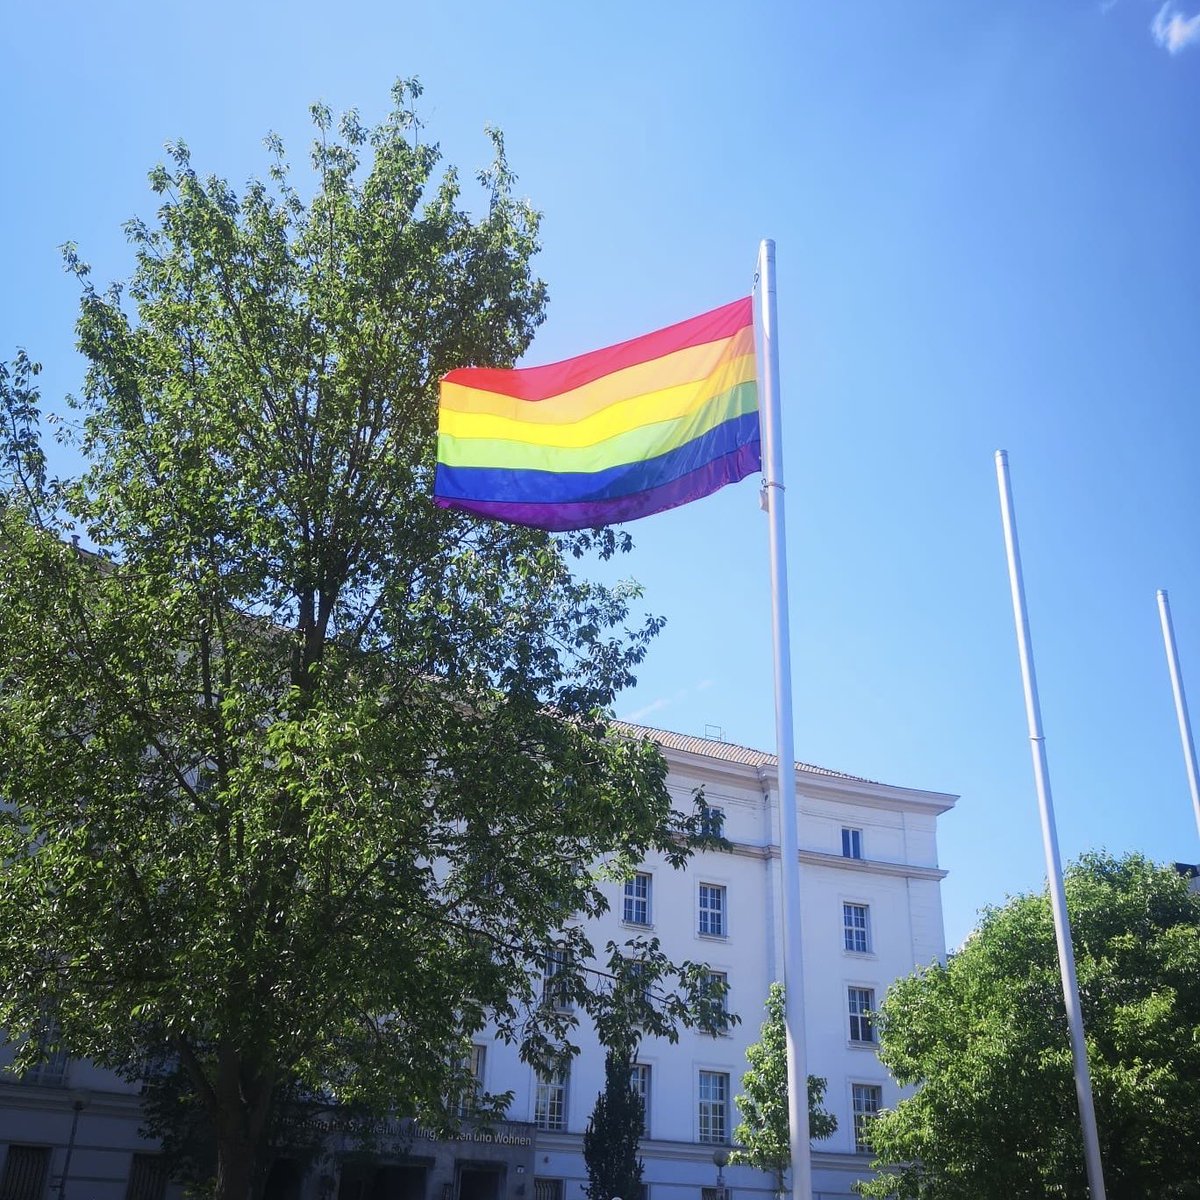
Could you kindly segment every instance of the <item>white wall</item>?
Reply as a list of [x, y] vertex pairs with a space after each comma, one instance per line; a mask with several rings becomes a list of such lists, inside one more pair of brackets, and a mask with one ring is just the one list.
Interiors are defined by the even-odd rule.
[[[870, 1159], [854, 1150], [851, 1084], [880, 1085], [885, 1106], [895, 1102], [900, 1092], [878, 1060], [873, 1046], [850, 1041], [847, 988], [870, 987], [880, 1003], [890, 983], [916, 966], [945, 958], [935, 820], [953, 804], [954, 797], [801, 772], [798, 778], [802, 872], [801, 896], [807, 1053], [810, 1073], [827, 1078], [826, 1107], [838, 1118], [838, 1133], [815, 1146], [817, 1190], [830, 1197], [846, 1195]], [[645, 933], [657, 936], [670, 959], [701, 961], [729, 975], [729, 1007], [743, 1020], [720, 1038], [682, 1030], [675, 1046], [657, 1038], [644, 1041], [637, 1060], [651, 1065], [650, 1136], [642, 1148], [654, 1200], [695, 1199], [697, 1187], [715, 1184], [714, 1147], [698, 1144], [698, 1079], [701, 1069], [729, 1073], [732, 1097], [738, 1095], [747, 1047], [757, 1039], [769, 983], [780, 977], [782, 958], [779, 843], [774, 768], [721, 760], [727, 748], [712, 742], [712, 756], [665, 748], [671, 768], [670, 788], [680, 810], [690, 810], [693, 786], [704, 785], [706, 802], [722, 809], [733, 851], [696, 854], [685, 871], [674, 871], [657, 856], [640, 867], [653, 876], [651, 929], [622, 924], [622, 887], [609, 884], [610, 913], [588, 926], [595, 946]], [[564, 1200], [578, 1200], [585, 1173], [578, 1142], [603, 1084], [603, 1052], [587, 1029], [578, 1032], [582, 1048], [569, 1080], [567, 1134], [538, 1134], [537, 1174], [565, 1179]], [[514, 1117], [533, 1120], [535, 1079], [527, 1066], [512, 1072], [501, 1052], [485, 1084], [492, 1089], [515, 1088]], [[710, 939], [697, 933], [697, 890], [702, 881], [727, 888], [727, 937]], [[866, 955], [845, 950], [842, 905], [847, 902], [869, 906], [871, 945]], [[747, 1168], [726, 1168], [726, 1181], [738, 1194], [770, 1190], [770, 1181]], [[842, 858], [842, 827], [862, 829], [862, 862]], [[730, 1129], [741, 1118], [731, 1104]]]

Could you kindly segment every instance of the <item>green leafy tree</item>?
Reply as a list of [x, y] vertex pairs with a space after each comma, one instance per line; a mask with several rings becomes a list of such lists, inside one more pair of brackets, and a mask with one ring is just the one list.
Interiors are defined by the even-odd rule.
[[[238, 196], [224, 180], [198, 176], [183, 145], [149, 176], [160, 206], [153, 220], [128, 223], [137, 263], [127, 286], [98, 291], [74, 250], [67, 257], [84, 290], [77, 334], [89, 364], [75, 438], [88, 466], [80, 479], [48, 479], [29, 360], [0, 375], [0, 467], [9, 475], [0, 510], [0, 1018], [31, 1062], [51, 1026], [71, 1052], [135, 1075], [152, 1059], [182, 1073], [215, 1149], [215, 1196], [243, 1200], [262, 1178], [288, 1105], [334, 1103], [442, 1121], [470, 1083], [464, 1061], [471, 1034], [490, 1020], [536, 1066], [571, 1052], [570, 1030], [581, 1017], [611, 1022], [612, 995], [589, 974], [596, 954], [577, 921], [606, 907], [601, 885], [657, 849], [680, 865], [699, 824], [672, 811], [658, 749], [614, 734], [606, 718], [660, 623], [632, 619], [633, 585], [597, 586], [573, 574], [573, 559], [616, 554], [629, 540], [608, 530], [562, 537], [468, 519], [431, 503], [437, 378], [455, 365], [513, 363], [544, 316], [545, 288], [531, 271], [539, 214], [517, 198], [498, 134], [475, 216], [414, 117], [415, 84], [397, 84], [392, 114], [374, 129], [315, 107], [314, 195], [302, 199], [275, 138], [269, 177]], [[662, 987], [643, 1018], [652, 1031], [688, 1018], [701, 967], [668, 964], [655, 945], [643, 951]], [[570, 1009], [541, 1000], [542, 966], [553, 943]], [[99, 554], [71, 547], [70, 531], [84, 532]], [[483, 1117], [506, 1098], [479, 1098]]]
[[[1057, 1196], [1082, 1199], [1088, 1195], [1066, 1018], [1061, 993], [1050, 904], [1045, 894], [1020, 896], [984, 912], [978, 928], [946, 965], [925, 968], [891, 988], [880, 1013], [881, 1057], [900, 1083], [916, 1087], [915, 1093], [878, 1117], [868, 1133], [882, 1174], [860, 1188], [865, 1196], [957, 1200], [1018, 1200]], [[1110, 1200], [1200, 1197], [1200, 1145], [1182, 1131], [1200, 1129], [1200, 898], [1174, 870], [1153, 865], [1135, 854], [1121, 859], [1091, 853], [1067, 870], [1065, 878], [1106, 1185]]]
[[[748, 1164], [775, 1175], [777, 1194], [785, 1191], [785, 1174], [790, 1167], [790, 1146], [786, 1049], [785, 992], [782, 983], [774, 982], [770, 986], [765, 1005], [767, 1016], [760, 1030], [760, 1040], [747, 1049], [748, 1069], [742, 1077], [743, 1093], [735, 1099], [743, 1119], [733, 1132], [738, 1147], [730, 1155], [730, 1162]], [[810, 1136], [814, 1141], [830, 1137], [837, 1129], [837, 1119], [823, 1107], [826, 1079], [808, 1075], [807, 1080]]]
[[633, 1055], [627, 1050], [608, 1049], [605, 1060], [605, 1087], [598, 1097], [583, 1138], [583, 1153], [588, 1176], [587, 1194], [590, 1200], [612, 1200], [616, 1196], [626, 1200], [639, 1200], [642, 1190], [643, 1163], [638, 1152], [645, 1121], [644, 1103], [632, 1084]]
[[[604, 1090], [599, 1094], [584, 1137], [583, 1150], [589, 1181], [586, 1189], [591, 1200], [636, 1200], [641, 1194], [643, 1165], [638, 1155], [639, 1142], [645, 1132], [645, 1105], [632, 1083], [632, 1073], [641, 1039], [647, 1034], [676, 1042], [677, 1026], [664, 1021], [659, 1010], [665, 1001], [670, 1008], [669, 977], [676, 969], [662, 956], [657, 938], [632, 938], [620, 948], [611, 943], [604, 988], [608, 1000], [595, 1022], [598, 1039], [606, 1049]], [[715, 982], [707, 966], [688, 962], [682, 965], [690, 990], [691, 1007], [685, 1019], [704, 1031], [716, 1034], [739, 1022], [740, 1018], [726, 1009], [726, 984]], [[729, 844], [714, 826], [701, 792], [696, 792], [696, 844], [709, 849], [729, 849]]]

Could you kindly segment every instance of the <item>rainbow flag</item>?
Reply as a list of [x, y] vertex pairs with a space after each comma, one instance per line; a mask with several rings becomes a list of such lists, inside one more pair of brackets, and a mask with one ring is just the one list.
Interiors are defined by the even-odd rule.
[[517, 369], [461, 368], [441, 379], [435, 502], [440, 506], [547, 530], [574, 530], [632, 520], [698, 499], [761, 468], [752, 300], [745, 298], [662, 330], [551, 365]]

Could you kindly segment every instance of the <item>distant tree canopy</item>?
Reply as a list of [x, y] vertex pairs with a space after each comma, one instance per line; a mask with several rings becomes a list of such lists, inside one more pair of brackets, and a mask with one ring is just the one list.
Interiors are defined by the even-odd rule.
[[[778, 1194], [784, 1191], [786, 1174], [791, 1164], [786, 1045], [785, 992], [782, 983], [774, 982], [770, 987], [765, 1004], [767, 1016], [761, 1027], [759, 1041], [747, 1049], [749, 1067], [742, 1078], [743, 1093], [735, 1099], [743, 1119], [734, 1132], [734, 1140], [740, 1148], [733, 1151], [729, 1161], [751, 1165], [774, 1175]], [[837, 1119], [824, 1108], [825, 1079], [809, 1075], [807, 1081], [810, 1137], [813, 1141], [828, 1138], [837, 1130]]]
[[[901, 1083], [917, 1091], [875, 1120], [869, 1135], [882, 1174], [860, 1189], [865, 1196], [955, 1200], [1018, 1200], [1057, 1196], [1082, 1199], [1088, 1196], [1070, 1049], [1048, 896], [1023, 895], [984, 913], [979, 928], [945, 966], [927, 968], [893, 986], [880, 1010], [880, 1057]], [[1106, 1183], [1109, 1200], [1200, 1197], [1200, 1051], [1200, 899], [1177, 872], [1132, 855], [1121, 859], [1091, 853], [1067, 870], [1065, 878]]]
[[[539, 214], [518, 198], [498, 134], [475, 217], [414, 116], [415, 84], [397, 84], [391, 116], [373, 128], [315, 107], [315, 196], [301, 197], [276, 138], [268, 177], [238, 196], [222, 178], [198, 176], [182, 144], [149, 177], [160, 204], [154, 220], [127, 226], [137, 262], [127, 286], [98, 291], [74, 250], [67, 257], [84, 290], [77, 334], [88, 365], [76, 443], [88, 466], [78, 480], [48, 477], [32, 365], [20, 356], [0, 384], [0, 699], [0, 1024], [18, 1038], [53, 1029], [72, 1053], [136, 1075], [154, 1060], [178, 1067], [216, 1150], [215, 1195], [243, 1200], [263, 1178], [282, 1107], [302, 1098], [445, 1121], [471, 1081], [465, 1062], [472, 1034], [490, 1021], [536, 1066], [558, 1061], [580, 1016], [669, 1035], [706, 979], [699, 964], [669, 965], [654, 944], [640, 947], [640, 1011], [618, 1013], [578, 921], [605, 908], [602, 885], [657, 850], [679, 865], [700, 827], [672, 810], [658, 748], [612, 733], [607, 718], [661, 622], [632, 619], [633, 585], [600, 586], [573, 575], [573, 560], [628, 548], [628, 538], [606, 530], [563, 537], [469, 519], [431, 504], [438, 377], [453, 366], [513, 363], [544, 316], [545, 286], [532, 273]], [[555, 962], [554, 1003], [541, 996], [549, 946]], [[71, 530], [81, 530], [101, 554], [71, 548]], [[619, 975], [626, 957], [610, 946], [609, 972]]]

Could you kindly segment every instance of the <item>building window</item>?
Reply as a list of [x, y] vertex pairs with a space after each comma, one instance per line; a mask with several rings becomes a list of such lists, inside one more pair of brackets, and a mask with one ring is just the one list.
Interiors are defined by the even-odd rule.
[[161, 1155], [153, 1154], [133, 1153], [125, 1200], [163, 1200], [168, 1182], [165, 1161]]
[[50, 1021], [39, 1037], [39, 1051], [44, 1059], [23, 1073], [20, 1080], [24, 1083], [43, 1086], [64, 1086], [67, 1079], [68, 1054], [66, 1048], [59, 1044], [61, 1033], [57, 1021]]
[[458, 1116], [467, 1117], [475, 1107], [476, 1098], [483, 1090], [484, 1073], [487, 1047], [482, 1044], [473, 1044], [469, 1054], [463, 1063], [470, 1077], [458, 1108]]
[[856, 1151], [869, 1151], [866, 1138], [869, 1127], [881, 1108], [882, 1090], [878, 1085], [852, 1084], [853, 1123], [854, 1129], [855, 1147]]
[[648, 1006], [653, 1006], [654, 989], [647, 970], [647, 964], [643, 960], [631, 958], [623, 958], [627, 978], [632, 992], [636, 989], [642, 1003]]
[[841, 831], [842, 847], [842, 856], [854, 859], [863, 859], [862, 840], [862, 829], [843, 827]]
[[863, 904], [843, 903], [844, 927], [844, 945], [846, 950], [856, 953], [868, 953], [870, 949], [869, 924], [869, 907]]
[[559, 1178], [548, 1178], [534, 1177], [534, 1200], [563, 1200], [563, 1180]]
[[724, 818], [725, 814], [723, 809], [705, 803], [700, 813], [700, 835], [704, 837], [715, 838], [723, 837]]
[[699, 888], [699, 911], [698, 932], [704, 936], [722, 937], [726, 935], [726, 887], [719, 885], [700, 883]]
[[642, 1132], [643, 1137], [649, 1136], [650, 1092], [650, 1085], [651, 1067], [647, 1064], [636, 1063], [631, 1066], [630, 1075], [630, 1084], [631, 1088], [641, 1100], [643, 1113]]
[[552, 1007], [561, 1011], [570, 1011], [573, 1007], [573, 1000], [568, 972], [568, 951], [561, 947], [552, 947], [546, 951], [543, 967], [543, 1002]]
[[626, 923], [646, 926], [651, 923], [651, 874], [639, 872], [624, 883], [623, 919]]
[[4, 1163], [4, 1170], [0, 1180], [0, 1195], [7, 1200], [43, 1200], [50, 1157], [50, 1147], [9, 1144]]
[[547, 1076], [539, 1076], [536, 1093], [535, 1106], [535, 1124], [539, 1129], [553, 1131], [566, 1130], [566, 1100], [567, 1072], [558, 1072]]
[[480, 1044], [473, 1044], [470, 1059], [470, 1072], [473, 1080], [478, 1087], [482, 1087], [486, 1060], [486, 1045]]
[[66, 1084], [68, 1055], [65, 1049], [59, 1047], [51, 1053], [50, 1057], [27, 1070], [21, 1077], [22, 1083], [44, 1086], [62, 1086]]
[[707, 995], [711, 1000], [713, 1012], [713, 1031], [714, 1035], [727, 1033], [728, 1029], [728, 977], [725, 972], [711, 971], [707, 975]]
[[873, 1024], [874, 1002], [874, 989], [851, 986], [848, 990], [848, 1002], [850, 1037], [852, 1041], [872, 1044], [875, 1040]]
[[705, 1143], [725, 1144], [729, 1139], [728, 1114], [729, 1088], [729, 1074], [721, 1072], [699, 1071], [699, 1142]]

